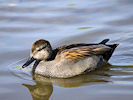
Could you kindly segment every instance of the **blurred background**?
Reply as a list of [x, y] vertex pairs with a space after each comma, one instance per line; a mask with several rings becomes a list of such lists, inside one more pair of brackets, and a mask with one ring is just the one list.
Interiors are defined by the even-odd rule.
[[[133, 96], [133, 56], [133, 10], [133, 0], [80, 0], [0, 0], [0, 65], [0, 100], [50, 100], [89, 100], [108, 100], [118, 99], [125, 100], [132, 100]], [[19, 68], [13, 66], [21, 66], [26, 60], [29, 56], [30, 49], [34, 41], [40, 39], [44, 39], [49, 40], [54, 48], [61, 45], [75, 43], [96, 43], [106, 38], [110, 38], [110, 43], [118, 43], [120, 44], [109, 61], [110, 65], [108, 65], [104, 68], [99, 69], [99, 70], [86, 75], [82, 75], [71, 79], [49, 79], [44, 77], [38, 76], [32, 76], [26, 71], [19, 70]]]

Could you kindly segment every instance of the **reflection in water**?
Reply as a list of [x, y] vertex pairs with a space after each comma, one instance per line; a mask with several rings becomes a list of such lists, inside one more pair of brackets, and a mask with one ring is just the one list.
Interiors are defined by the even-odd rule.
[[89, 29], [94, 27], [80, 27], [78, 29], [80, 30], [85, 29]]
[[36, 85], [32, 85], [22, 84], [25, 86], [29, 89], [33, 98], [33, 100], [48, 100], [51, 95], [53, 91], [53, 84], [57, 85], [61, 87], [68, 87], [66, 88], [77, 87], [82, 86], [86, 84], [92, 84], [100, 82], [109, 82], [108, 79], [111, 76], [106, 73], [110, 70], [110, 67], [108, 66], [112, 66], [108, 64], [96, 70], [89, 73], [77, 76], [71, 78], [63, 79], [53, 78], [49, 78], [39, 75], [36, 74], [34, 75], [33, 76], [34, 81], [35, 79]]
[[33, 100], [49, 100], [49, 99], [51, 95], [54, 90], [53, 89], [53, 85], [57, 85], [58, 86], [67, 88], [78, 87], [85, 85], [93, 85], [101, 83], [105, 83], [109, 82], [113, 84], [131, 84], [131, 82], [129, 83], [126, 81], [128, 77], [128, 80], [132, 80], [133, 74], [132, 75], [133, 70], [133, 66], [113, 66], [109, 64], [107, 64], [100, 68], [96, 69], [96, 70], [89, 73], [77, 76], [70, 78], [64, 79], [52, 78], [48, 78], [37, 74], [33, 75], [33, 79], [35, 80], [36, 84], [37, 85], [32, 85], [22, 84], [25, 86], [29, 89], [33, 98]]
[[38, 79], [40, 78], [38, 78], [36, 81], [36, 85], [32, 85], [22, 84], [25, 86], [29, 89], [33, 98], [33, 100], [49, 100], [49, 98], [51, 95], [53, 91], [53, 88], [52, 83], [43, 81], [43, 78]]

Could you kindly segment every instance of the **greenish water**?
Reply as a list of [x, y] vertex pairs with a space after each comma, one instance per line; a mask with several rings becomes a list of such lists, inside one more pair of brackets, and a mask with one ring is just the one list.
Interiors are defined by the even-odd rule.
[[[105, 0], [47, 0], [0, 0], [0, 53], [0, 93], [0, 100], [99, 100], [132, 100], [133, 96], [133, 43], [133, 12], [132, 14], [133, 0], [113, 0], [109, 1]], [[84, 43], [96, 43], [106, 38], [110, 38], [111, 41], [108, 43], [118, 43], [120, 44], [109, 61], [110, 64], [108, 64], [90, 73], [66, 79], [62, 79], [48, 78], [37, 75], [32, 76], [30, 73], [30, 68], [25, 70], [21, 70], [20, 67], [26, 60], [29, 56], [30, 49], [33, 42], [37, 40], [42, 38], [50, 41], [53, 47], [55, 47], [66, 44], [86, 42]]]

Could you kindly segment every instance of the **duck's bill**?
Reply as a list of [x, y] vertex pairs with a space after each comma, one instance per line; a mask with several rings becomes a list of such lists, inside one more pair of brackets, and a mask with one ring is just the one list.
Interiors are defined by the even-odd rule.
[[21, 67], [24, 68], [30, 65], [35, 59], [32, 57], [31, 58], [27, 60], [27, 62]]

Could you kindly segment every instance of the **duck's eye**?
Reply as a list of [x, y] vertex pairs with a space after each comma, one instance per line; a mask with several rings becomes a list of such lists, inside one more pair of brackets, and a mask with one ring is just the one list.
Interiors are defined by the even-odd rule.
[[45, 46], [41, 48], [36, 51], [40, 51], [44, 49], [45, 47]]

